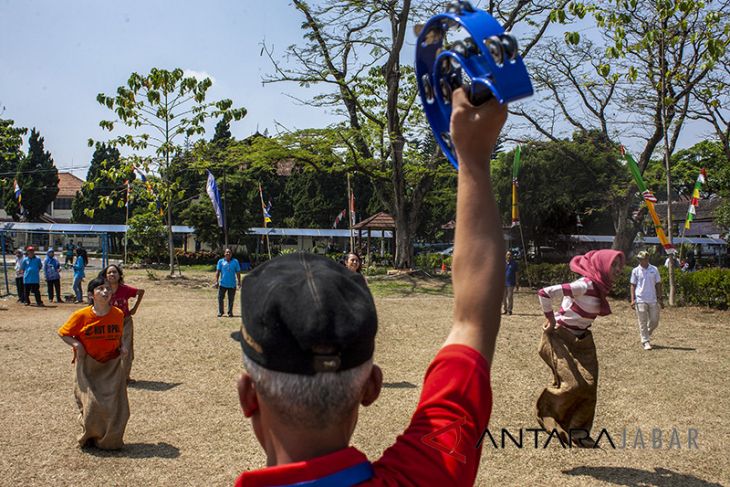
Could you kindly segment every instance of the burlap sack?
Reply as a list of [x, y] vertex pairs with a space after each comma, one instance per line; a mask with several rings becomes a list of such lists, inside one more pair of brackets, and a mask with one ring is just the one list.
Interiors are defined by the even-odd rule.
[[80, 446], [95, 446], [102, 449], [120, 449], [123, 445], [123, 436], [129, 417], [129, 408], [126, 381], [122, 364], [121, 356], [101, 364], [89, 355], [76, 359], [76, 375], [74, 392], [79, 410], [79, 418], [82, 428], [82, 434], [77, 438]]
[[122, 344], [126, 346], [128, 352], [126, 357], [122, 357], [122, 362], [125, 373], [125, 379], [129, 380], [131, 372], [132, 364], [134, 357], [134, 333], [133, 320], [131, 316], [127, 316], [124, 318], [123, 329]]
[[539, 355], [550, 368], [553, 373], [553, 384], [544, 389], [537, 401], [536, 412], [539, 424], [549, 432], [555, 429], [566, 445], [572, 443], [581, 446], [592, 446], [592, 440], [576, 441], [576, 438], [580, 439], [582, 429], [589, 436], [593, 423], [597, 397], [598, 364], [595, 344], [590, 330], [581, 339], [563, 327], [543, 333], [539, 349]]

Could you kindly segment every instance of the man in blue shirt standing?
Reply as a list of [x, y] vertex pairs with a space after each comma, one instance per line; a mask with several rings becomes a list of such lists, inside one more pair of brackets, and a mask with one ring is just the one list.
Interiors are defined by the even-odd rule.
[[216, 267], [216, 282], [215, 287], [218, 287], [218, 317], [223, 316], [223, 303], [225, 294], [228, 294], [228, 316], [232, 317], [233, 302], [235, 297], [236, 288], [241, 286], [241, 269], [238, 260], [232, 258], [232, 253], [230, 249], [225, 249], [224, 257], [219, 260]]
[[43, 263], [43, 268], [45, 277], [47, 284], [47, 289], [49, 301], [53, 303], [54, 291], [56, 292], [57, 303], [61, 303], [60, 280], [60, 264], [54, 255], [54, 249], [50, 248], [47, 252], [47, 256]]
[[35, 255], [35, 250], [33, 246], [29, 246], [26, 250], [26, 255], [21, 264], [21, 268], [24, 272], [23, 278], [25, 293], [25, 305], [30, 306], [30, 296], [31, 292], [34, 294], [37, 306], [45, 306], [41, 299], [39, 286], [40, 282], [40, 271], [42, 267], [42, 260]]
[[505, 286], [503, 300], [503, 314], [507, 314], [512, 315], [513, 307], [513, 297], [515, 288], [519, 289], [517, 276], [518, 272], [518, 263], [513, 257], [511, 252], [507, 250], [506, 255], [505, 282]]

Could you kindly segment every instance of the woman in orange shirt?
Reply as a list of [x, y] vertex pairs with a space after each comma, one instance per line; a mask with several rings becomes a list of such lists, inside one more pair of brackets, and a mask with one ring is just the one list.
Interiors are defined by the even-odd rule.
[[129, 412], [125, 372], [120, 358], [128, 352], [122, 342], [124, 313], [110, 304], [112, 294], [110, 282], [102, 278], [96, 278], [89, 283], [88, 288], [91, 305], [76, 311], [58, 331], [63, 341], [73, 347], [76, 366], [75, 395], [81, 414], [82, 433], [78, 440], [80, 446], [95, 446], [102, 449], [117, 449], [123, 447], [123, 436], [129, 416]]

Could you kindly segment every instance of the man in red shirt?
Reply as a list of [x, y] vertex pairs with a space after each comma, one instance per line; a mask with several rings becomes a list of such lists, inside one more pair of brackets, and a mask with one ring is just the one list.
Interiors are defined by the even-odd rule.
[[372, 463], [349, 443], [357, 422], [359, 405], [368, 406], [376, 400], [382, 387], [382, 371], [372, 363], [377, 320], [374, 302], [363, 277], [323, 257], [301, 253], [277, 258], [255, 269], [243, 282], [241, 342], [246, 370], [238, 380], [238, 391], [241, 406], [267, 456], [267, 468], [245, 472], [236, 480], [236, 486], [413, 485], [471, 485], [475, 482], [481, 451], [479, 439], [488, 424], [492, 401], [489, 370], [500, 323], [500, 308], [505, 280], [504, 246], [500, 219], [491, 186], [489, 159], [508, 110], [493, 100], [479, 107], [470, 106], [462, 89], [454, 92], [451, 131], [459, 163], [455, 248], [453, 260], [454, 322], [447, 339], [426, 372], [421, 397], [409, 427], [381, 457]]

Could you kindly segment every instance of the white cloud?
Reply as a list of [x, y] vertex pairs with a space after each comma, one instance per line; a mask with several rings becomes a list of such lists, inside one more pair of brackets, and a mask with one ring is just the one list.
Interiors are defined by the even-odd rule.
[[216, 81], [214, 77], [208, 73], [204, 71], [198, 71], [189, 69], [185, 69], [183, 73], [185, 77], [192, 77], [199, 81], [201, 81], [206, 78], [210, 78], [211, 82], [215, 85]]

